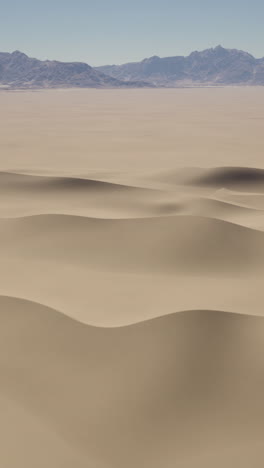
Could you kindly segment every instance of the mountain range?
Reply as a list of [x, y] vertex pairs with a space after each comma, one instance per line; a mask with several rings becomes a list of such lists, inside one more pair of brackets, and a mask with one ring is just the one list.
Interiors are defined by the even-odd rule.
[[108, 65], [94, 68], [83, 62], [63, 62], [47, 60], [43, 61], [30, 57], [19, 51], [11, 53], [0, 53], [0, 87], [13, 89], [42, 88], [89, 87], [98, 88], [155, 87], [209, 86], [248, 85], [264, 85], [264, 58], [257, 59], [249, 53], [235, 49], [227, 49], [219, 46], [199, 52], [194, 50], [188, 57], [178, 56], [161, 58], [157, 56], [150, 57], [138, 62], [133, 62], [120, 65]]
[[178, 56], [161, 58], [157, 56], [147, 58], [140, 62], [129, 63], [122, 65], [112, 65], [97, 67], [97, 70], [120, 80], [144, 80], [156, 86], [165, 86], [167, 87], [184, 86], [232, 85], [264, 85], [264, 58], [257, 59], [247, 52], [235, 49], [226, 49], [220, 45], [200, 52], [196, 51], [192, 52], [188, 57]]
[[12, 53], [0, 53], [0, 87], [14, 89], [55, 88], [72, 88], [70, 87], [91, 88], [142, 87], [147, 85], [144, 81], [136, 82], [130, 82], [129, 80], [121, 81], [118, 79], [104, 74], [85, 63], [77, 62], [42, 61], [28, 56], [20, 51], [16, 51]]

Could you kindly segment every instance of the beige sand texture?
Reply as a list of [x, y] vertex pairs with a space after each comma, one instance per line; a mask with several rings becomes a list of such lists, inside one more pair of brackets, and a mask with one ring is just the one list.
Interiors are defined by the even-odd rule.
[[264, 463], [264, 379], [264, 143], [263, 138], [264, 88], [219, 89], [153, 90], [75, 90], [35, 92], [1, 92], [0, 181], [0, 466], [7, 468], [85, 468], [232, 468], [262, 468]]

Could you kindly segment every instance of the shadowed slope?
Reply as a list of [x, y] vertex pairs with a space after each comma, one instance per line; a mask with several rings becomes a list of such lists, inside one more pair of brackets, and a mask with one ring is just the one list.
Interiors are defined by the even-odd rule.
[[47, 214], [51, 213], [64, 214], [70, 214], [103, 218], [119, 218], [140, 217], [171, 213], [179, 210], [178, 200], [163, 191], [154, 188], [150, 189], [106, 181], [73, 177], [52, 177], [0, 172], [0, 217], [13, 217], [34, 214]]
[[47, 194], [51, 192], [70, 191], [74, 192], [78, 190], [82, 191], [105, 190], [135, 191], [135, 188], [119, 184], [86, 178], [68, 177], [63, 177], [32, 175], [8, 172], [0, 172], [0, 183], [1, 181], [0, 189], [4, 191], [14, 191], [17, 189], [30, 192], [34, 191], [37, 192], [44, 192]]
[[217, 168], [206, 170], [199, 176], [193, 179], [192, 182], [197, 185], [211, 187], [232, 189], [241, 190], [249, 190], [258, 192], [259, 191], [264, 191], [264, 170], [255, 168], [245, 167], [223, 167], [221, 168]]
[[215, 189], [217, 190], [225, 188], [226, 189], [239, 191], [262, 192], [264, 191], [264, 169], [248, 167], [228, 167], [219, 167], [209, 168], [193, 167], [179, 168], [168, 171], [160, 171], [152, 174], [150, 178], [154, 181], [171, 186], [187, 186], [189, 190], [193, 186], [202, 189]]

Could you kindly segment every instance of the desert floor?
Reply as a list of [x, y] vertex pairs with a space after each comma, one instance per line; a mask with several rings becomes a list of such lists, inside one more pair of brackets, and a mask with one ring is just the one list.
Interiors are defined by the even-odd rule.
[[264, 464], [264, 174], [264, 87], [155, 90], [58, 90], [23, 92], [0, 92], [1, 114], [0, 133], [0, 466], [7, 468], [262, 468]]

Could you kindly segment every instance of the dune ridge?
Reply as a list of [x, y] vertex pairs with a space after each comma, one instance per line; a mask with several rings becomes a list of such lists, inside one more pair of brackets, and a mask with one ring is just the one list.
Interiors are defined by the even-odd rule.
[[81, 190], [93, 190], [98, 189], [102, 190], [106, 189], [121, 190], [130, 190], [137, 189], [137, 187], [130, 186], [103, 180], [100, 180], [92, 178], [85, 178], [65, 176], [57, 176], [37, 175], [15, 172], [8, 172], [0, 171], [1, 188], [12, 190], [18, 188], [31, 191], [34, 190], [38, 192], [44, 190], [47, 192], [54, 190], [62, 191], [67, 189], [72, 191]]
[[111, 269], [136, 272], [142, 271], [171, 273], [178, 271], [185, 272], [198, 270], [201, 274], [206, 271], [217, 272], [233, 271], [254, 268], [264, 268], [264, 233], [228, 222], [205, 217], [183, 215], [155, 218], [124, 219], [120, 220], [94, 219], [85, 217], [65, 215], [39, 215], [14, 219], [0, 220], [0, 251], [3, 257], [32, 258], [36, 259], [49, 258], [68, 263], [80, 263], [94, 268]]
[[[230, 191], [220, 184], [211, 186], [206, 183], [190, 185], [188, 181], [194, 169], [183, 169], [176, 172], [178, 178], [174, 179], [173, 185], [163, 186], [156, 182], [155, 177], [151, 177], [152, 183], [145, 184], [146, 179], [138, 174], [134, 179], [130, 177], [129, 181], [120, 179], [120, 174], [113, 175], [107, 174], [91, 173], [90, 178], [84, 178], [68, 176], [29, 175], [18, 173], [0, 172], [0, 192], [2, 196], [0, 202], [0, 218], [12, 218], [43, 214], [66, 214], [101, 219], [128, 219], [162, 217], [181, 215], [203, 216], [215, 218], [259, 230], [264, 230], [264, 221], [262, 195], [248, 192], [248, 187], [238, 187], [245, 192]], [[218, 168], [215, 176], [213, 170], [209, 170], [195, 169], [200, 173], [200, 178], [216, 177], [220, 171], [220, 181], [228, 168]], [[231, 176], [227, 174], [227, 179], [237, 178], [236, 174]], [[163, 173], [160, 181], [165, 177]]]
[[[0, 294], [20, 297], [52, 307], [85, 323], [102, 326], [116, 326], [129, 324], [186, 309], [226, 309], [236, 313], [262, 315], [263, 289], [260, 284], [264, 266], [264, 214], [257, 203], [254, 207], [255, 198], [263, 195], [244, 192], [236, 192], [225, 189], [194, 188], [177, 182], [168, 190], [162, 190], [151, 175], [153, 183], [144, 188], [144, 178], [138, 172], [134, 179], [130, 175], [130, 185], [120, 183], [121, 173], [116, 174], [119, 183], [115, 185], [115, 175], [109, 175], [109, 180], [100, 181], [100, 173], [96, 171], [96, 180], [66, 176], [60, 177], [5, 173], [0, 173], [0, 231], [1, 277]], [[182, 169], [177, 172], [186, 180], [186, 175], [190, 176], [190, 169]], [[199, 169], [199, 173], [207, 173], [207, 169]], [[248, 198], [251, 207], [244, 207]], [[105, 172], [101, 178], [107, 179]]]

